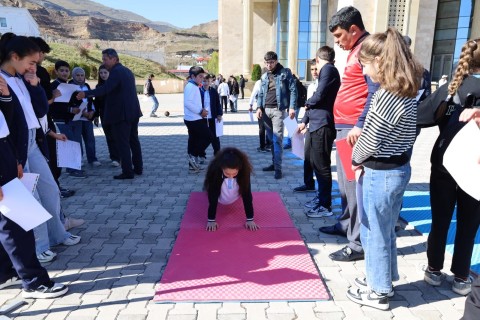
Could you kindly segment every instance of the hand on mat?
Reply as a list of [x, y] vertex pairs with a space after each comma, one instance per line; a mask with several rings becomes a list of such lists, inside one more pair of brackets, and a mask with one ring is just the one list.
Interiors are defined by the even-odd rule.
[[254, 231], [259, 229], [259, 226], [253, 221], [248, 221], [245, 223], [245, 227], [249, 230]]
[[218, 228], [218, 224], [215, 222], [208, 222], [207, 225], [206, 230], [209, 231], [216, 231]]

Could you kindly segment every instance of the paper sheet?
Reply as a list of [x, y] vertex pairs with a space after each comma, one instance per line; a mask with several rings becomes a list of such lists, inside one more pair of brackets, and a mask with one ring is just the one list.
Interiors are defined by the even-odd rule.
[[219, 137], [223, 136], [223, 120], [219, 122], [217, 121], [215, 121], [215, 124], [216, 136]]
[[249, 111], [249, 116], [250, 122], [254, 122], [254, 115], [253, 111]]
[[70, 168], [74, 169], [81, 170], [81, 160], [82, 156], [81, 154], [80, 143], [76, 142], [68, 140], [69, 141], [64, 141], [56, 140], [57, 156], [57, 166], [60, 167]]
[[475, 122], [471, 119], [456, 135], [452, 140], [445, 153], [443, 159], [443, 164], [448, 171], [452, 176], [460, 187], [468, 194], [477, 200], [480, 200], [480, 190], [479, 186], [480, 176], [480, 146], [477, 141], [480, 141], [480, 131]]
[[420, 89], [417, 93], [417, 94], [416, 98], [415, 98], [417, 102], [418, 102], [422, 95], [425, 90], [426, 89]]
[[19, 179], [17, 178], [2, 186], [4, 197], [0, 204], [0, 210], [2, 214], [20, 226], [26, 231], [29, 231], [51, 218], [51, 215], [45, 210], [25, 187]]
[[82, 119], [82, 118], [86, 120], [87, 119], [83, 117], [83, 110], [84, 112], [87, 108], [87, 107], [88, 102], [87, 102], [86, 98], [79, 107], [80, 111], [80, 112], [73, 117], [72, 121], [77, 121]]
[[36, 188], [38, 182], [39, 176], [39, 174], [33, 173], [23, 173], [23, 177], [20, 180], [27, 189], [29, 191], [30, 191], [33, 195]]
[[75, 91], [80, 91], [80, 89], [78, 85], [72, 84], [62, 83], [56, 88], [60, 91], [61, 95], [60, 97], [55, 98], [55, 102], [64, 102], [68, 103], [69, 102], [72, 95]]
[[305, 147], [305, 137], [302, 133], [297, 131], [292, 137], [291, 139], [292, 143], [292, 153], [298, 157], [303, 160], [305, 160], [304, 154], [305, 155], [304, 149]]
[[291, 138], [297, 130], [298, 126], [296, 119], [291, 119], [291, 118], [287, 116], [283, 121], [284, 123], [285, 128], [286, 128], [288, 133], [288, 137], [290, 137]]
[[352, 169], [352, 154], [353, 150], [351, 146], [350, 146], [345, 137], [345, 139], [336, 140], [336, 146], [337, 152], [342, 163], [343, 168], [347, 179], [349, 181], [351, 181], [355, 180], [355, 174], [353, 170]]
[[238, 98], [233, 95], [230, 95], [229, 98], [230, 101], [235, 102], [237, 99]]

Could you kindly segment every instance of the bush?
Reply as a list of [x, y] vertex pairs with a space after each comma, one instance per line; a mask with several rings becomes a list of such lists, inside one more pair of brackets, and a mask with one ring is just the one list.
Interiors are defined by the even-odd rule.
[[256, 81], [260, 79], [261, 77], [261, 68], [259, 64], [254, 64], [251, 76], [252, 81]]

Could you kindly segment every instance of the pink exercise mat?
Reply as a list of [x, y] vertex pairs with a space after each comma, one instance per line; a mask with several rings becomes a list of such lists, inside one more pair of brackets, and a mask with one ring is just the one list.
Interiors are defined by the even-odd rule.
[[[280, 220], [281, 227], [272, 226], [272, 219], [263, 219], [267, 226], [255, 231], [248, 231], [243, 227], [244, 211], [238, 212], [239, 206], [233, 205], [237, 209], [229, 214], [242, 217], [239, 221], [226, 219], [220, 229], [215, 232], [205, 232], [205, 218], [201, 219], [202, 224], [196, 227], [196, 222], [185, 227], [183, 222], [162, 278], [156, 289], [154, 300], [159, 303], [182, 302], [264, 301], [311, 301], [326, 300], [330, 297], [306, 247], [298, 231], [290, 220], [291, 227], [285, 227], [284, 214]], [[192, 193], [184, 218], [189, 218], [191, 208], [198, 208], [191, 202], [207, 201], [198, 193]], [[260, 221], [266, 210], [256, 210], [256, 220]], [[254, 193], [254, 199], [265, 194], [270, 194], [270, 199], [276, 198], [269, 193]], [[280, 212], [287, 212], [282, 203]], [[265, 209], [272, 206], [261, 206]]]

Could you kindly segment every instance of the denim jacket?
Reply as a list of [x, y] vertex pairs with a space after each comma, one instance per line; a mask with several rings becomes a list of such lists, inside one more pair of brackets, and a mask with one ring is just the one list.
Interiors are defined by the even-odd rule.
[[[285, 68], [279, 63], [278, 63], [273, 73], [275, 81], [276, 93], [276, 97], [278, 105], [278, 109], [282, 111], [290, 108], [295, 110], [297, 98], [297, 91], [296, 84], [293, 77], [291, 72], [289, 68]], [[258, 94], [257, 104], [259, 108], [263, 109], [265, 105], [266, 94], [268, 89], [269, 80], [268, 75], [268, 71], [262, 75], [261, 80], [261, 86], [260, 90]]]

